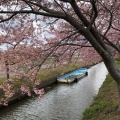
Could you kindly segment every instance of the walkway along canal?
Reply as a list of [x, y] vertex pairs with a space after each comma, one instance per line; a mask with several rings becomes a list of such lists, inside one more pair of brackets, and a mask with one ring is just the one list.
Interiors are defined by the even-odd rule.
[[91, 103], [94, 95], [95, 96], [97, 94], [100, 87], [105, 79], [108, 72], [103, 62], [92, 67], [88, 70], [88, 76], [82, 79], [76, 83], [70, 84], [59, 84], [52, 86], [48, 91], [47, 89], [45, 94], [41, 100], [40, 101], [37, 97], [29, 99], [24, 99], [18, 102], [0, 110], [0, 120], [80, 120], [82, 113], [86, 107], [87, 109]]

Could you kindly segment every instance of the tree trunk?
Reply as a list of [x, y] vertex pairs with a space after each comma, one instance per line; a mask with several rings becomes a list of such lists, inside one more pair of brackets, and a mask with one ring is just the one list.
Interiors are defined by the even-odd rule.
[[117, 65], [113, 56], [109, 54], [108, 54], [104, 56], [103, 59], [106, 66], [109, 72], [112, 77], [116, 82], [118, 90], [118, 98], [119, 112], [120, 110], [120, 71], [118, 66]]
[[9, 65], [7, 61], [5, 61], [6, 69], [6, 76], [8, 80], [10, 78], [9, 71]]

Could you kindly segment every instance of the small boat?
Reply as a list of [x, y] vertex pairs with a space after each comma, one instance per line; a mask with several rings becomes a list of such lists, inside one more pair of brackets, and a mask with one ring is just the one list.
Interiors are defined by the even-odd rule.
[[88, 75], [88, 69], [86, 68], [81, 68], [79, 69], [78, 69], [74, 71], [61, 76], [57, 77], [57, 81], [63, 83], [71, 83], [75, 81], [77, 81], [83, 77], [87, 75]]

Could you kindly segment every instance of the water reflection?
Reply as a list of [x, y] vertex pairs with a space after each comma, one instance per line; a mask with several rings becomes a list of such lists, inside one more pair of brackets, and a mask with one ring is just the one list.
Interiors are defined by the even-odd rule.
[[58, 84], [52, 87], [52, 89], [47, 92], [41, 100], [40, 100], [37, 98], [35, 98], [23, 100], [0, 111], [0, 120], [45, 120], [80, 120], [81, 116], [82, 113], [85, 108], [89, 106], [92, 100], [93, 96], [97, 94], [99, 88], [103, 82], [106, 76], [107, 72], [107, 71], [103, 63], [101, 63], [97, 65], [88, 70], [89, 75], [81, 80], [77, 83], [71, 84]]

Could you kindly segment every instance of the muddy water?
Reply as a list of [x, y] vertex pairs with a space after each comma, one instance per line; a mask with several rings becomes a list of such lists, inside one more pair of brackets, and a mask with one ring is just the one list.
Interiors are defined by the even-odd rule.
[[79, 82], [71, 84], [58, 84], [53, 86], [47, 90], [47, 91], [41, 100], [40, 101], [37, 97], [30, 99], [25, 99], [18, 102], [4, 109], [0, 110], [0, 120], [80, 120], [82, 113], [86, 107], [87, 109], [91, 103], [94, 95], [95, 96], [97, 94], [99, 89], [101, 85], [105, 79], [108, 72], [107, 72], [106, 68], [103, 63], [101, 63], [92, 67], [88, 70], [88, 76], [80, 80]]

